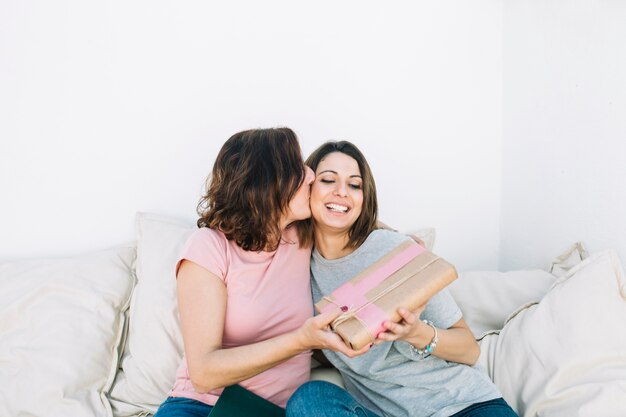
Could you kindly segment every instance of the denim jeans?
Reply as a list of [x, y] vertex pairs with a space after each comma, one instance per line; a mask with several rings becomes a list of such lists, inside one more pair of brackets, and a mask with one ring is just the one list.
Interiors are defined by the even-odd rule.
[[288, 401], [286, 409], [286, 417], [379, 417], [378, 415], [359, 404], [347, 391], [331, 383], [323, 381], [311, 381], [300, 386]]
[[452, 417], [518, 417], [517, 415], [504, 399], [499, 398], [492, 400], [474, 404], [456, 413]]
[[154, 417], [207, 417], [212, 409], [214, 407], [193, 399], [178, 397], [168, 397], [159, 407]]
[[[347, 391], [333, 384], [323, 381], [312, 381], [302, 385], [292, 396], [287, 403], [286, 417], [379, 417], [377, 414], [359, 404]], [[474, 404], [449, 417], [517, 417], [516, 414], [502, 398]]]

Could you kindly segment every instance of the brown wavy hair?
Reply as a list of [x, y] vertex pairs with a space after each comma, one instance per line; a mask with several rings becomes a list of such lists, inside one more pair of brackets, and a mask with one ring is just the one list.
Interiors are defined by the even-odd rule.
[[[335, 152], [342, 153], [351, 157], [357, 162], [362, 179], [363, 203], [362, 210], [358, 218], [348, 232], [349, 240], [346, 247], [353, 248], [358, 248], [367, 238], [371, 232], [377, 229], [378, 206], [376, 186], [372, 172], [366, 159], [360, 150], [353, 143], [346, 141], [330, 141], [323, 144], [314, 151], [305, 162], [315, 173], [321, 161], [328, 155]], [[298, 230], [299, 239], [302, 245], [312, 245], [314, 242], [314, 219], [310, 218], [302, 222]]]
[[281, 238], [280, 219], [282, 214], [287, 212], [289, 203], [304, 180], [304, 166], [299, 143], [296, 135], [290, 128], [279, 128], [247, 130], [235, 134], [226, 141], [219, 152], [205, 186], [206, 191], [198, 204], [197, 211], [200, 217], [197, 222], [198, 227], [207, 227], [222, 231], [229, 240], [234, 240], [243, 250], [256, 251], [271, 251], [277, 248]]

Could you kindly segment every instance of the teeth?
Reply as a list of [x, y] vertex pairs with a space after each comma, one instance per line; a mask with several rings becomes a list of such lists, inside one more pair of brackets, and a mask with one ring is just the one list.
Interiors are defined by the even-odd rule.
[[348, 207], [336, 204], [331, 203], [326, 205], [327, 208], [333, 211], [344, 212], [344, 213], [348, 211]]

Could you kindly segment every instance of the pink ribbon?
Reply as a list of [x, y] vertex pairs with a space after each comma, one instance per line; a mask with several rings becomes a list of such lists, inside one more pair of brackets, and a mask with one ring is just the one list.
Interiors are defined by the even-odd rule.
[[410, 262], [413, 259], [426, 250], [418, 244], [411, 244], [382, 265], [368, 274], [355, 284], [350, 281], [344, 284], [331, 293], [331, 297], [324, 298], [332, 303], [325, 306], [321, 312], [326, 312], [334, 308], [333, 304], [340, 307], [344, 313], [353, 311], [358, 308], [358, 319], [365, 324], [375, 339], [380, 332], [384, 331], [383, 322], [389, 318], [388, 314], [379, 307], [372, 303], [364, 295], [377, 286], [387, 278]]

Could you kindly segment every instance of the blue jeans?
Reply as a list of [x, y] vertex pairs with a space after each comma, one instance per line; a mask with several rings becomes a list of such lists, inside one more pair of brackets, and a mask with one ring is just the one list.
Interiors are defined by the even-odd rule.
[[500, 398], [492, 400], [474, 404], [456, 413], [452, 417], [518, 417], [511, 407], [509, 406], [503, 398]]
[[[288, 401], [286, 413], [287, 417], [379, 417], [377, 414], [359, 404], [347, 391], [333, 384], [323, 381], [311, 381], [300, 386]], [[515, 413], [502, 398], [474, 404], [450, 417], [518, 417]]]
[[193, 399], [178, 397], [168, 397], [159, 407], [154, 417], [207, 417], [212, 409], [214, 407]]
[[286, 409], [286, 417], [381, 417], [359, 404], [347, 391], [334, 384], [323, 381], [311, 381], [304, 384], [298, 388], [288, 401]]

